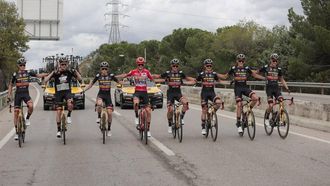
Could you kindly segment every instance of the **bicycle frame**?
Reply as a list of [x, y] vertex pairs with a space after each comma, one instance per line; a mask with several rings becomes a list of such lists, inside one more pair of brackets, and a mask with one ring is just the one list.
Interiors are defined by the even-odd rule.
[[[108, 124], [108, 114], [106, 106], [105, 106], [103, 101], [102, 100], [101, 118], [100, 125], [100, 129], [102, 133], [103, 140], [103, 144], [105, 144], [105, 140], [108, 132], [107, 128]], [[95, 110], [96, 112], [96, 108], [95, 106]]]
[[[244, 129], [247, 128], [248, 133], [250, 140], [253, 140], [255, 136], [256, 127], [255, 124], [255, 119], [253, 111], [251, 107], [252, 102], [250, 98], [248, 99], [244, 99], [241, 101], [246, 103], [242, 103], [241, 108], [241, 122], [242, 132], [238, 134], [241, 136], [245, 135], [244, 134]], [[260, 101], [260, 96], [257, 102], [257, 106], [259, 106], [261, 102]]]
[[147, 123], [146, 106], [147, 105], [140, 105], [139, 114], [138, 113], [139, 117], [139, 130], [141, 141], [142, 141], [144, 137], [145, 140], [145, 144], [149, 143], [148, 142], [148, 138], [147, 134], [149, 127]]
[[[217, 109], [215, 108], [215, 104], [217, 103], [212, 102], [207, 104], [206, 122], [206, 133], [205, 138], [207, 138], [209, 134], [209, 131], [211, 131], [211, 136], [214, 142], [216, 141], [218, 134], [218, 119], [216, 113]], [[224, 103], [222, 100], [221, 105], [221, 110], [225, 109], [224, 108]]]
[[63, 144], [66, 145], [66, 138], [67, 122], [67, 118], [65, 112], [65, 106], [67, 102], [65, 100], [62, 104], [61, 109], [60, 119], [61, 123], [61, 131], [63, 140]]
[[[19, 147], [22, 147], [22, 143], [26, 142], [25, 141], [25, 135], [26, 125], [24, 116], [23, 107], [27, 107], [28, 106], [23, 106], [22, 102], [20, 106], [16, 120], [17, 120], [16, 127], [17, 127], [16, 131], [18, 135], [18, 139]], [[12, 110], [11, 112], [12, 105], [10, 105], [9, 111], [11, 114]]]
[[173, 109], [172, 120], [172, 132], [173, 138], [176, 138], [176, 135], [178, 135], [178, 139], [180, 143], [182, 142], [183, 134], [183, 126], [181, 120], [181, 116], [183, 105], [181, 102], [177, 102], [177, 104], [176, 101], [172, 104]]

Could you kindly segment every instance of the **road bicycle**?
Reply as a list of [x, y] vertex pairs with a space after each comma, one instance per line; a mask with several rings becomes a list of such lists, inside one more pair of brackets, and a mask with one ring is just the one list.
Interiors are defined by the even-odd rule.
[[182, 114], [182, 108], [183, 106], [181, 102], [174, 101], [176, 102], [172, 105], [173, 107], [172, 125], [172, 134], [174, 139], [175, 139], [177, 135], [177, 137], [180, 143], [182, 142], [183, 136], [183, 125], [181, 116]]
[[[241, 136], [245, 135], [244, 134], [245, 128], [247, 128], [247, 132], [249, 137], [251, 141], [254, 140], [256, 131], [255, 117], [251, 106], [252, 100], [249, 98], [242, 100], [241, 113], [241, 119], [240, 124], [241, 122], [242, 132], [238, 134]], [[260, 104], [260, 97], [259, 97], [257, 105], [259, 106]]]
[[60, 127], [61, 125], [61, 135], [63, 140], [63, 144], [66, 145], [66, 139], [67, 123], [67, 114], [65, 112], [65, 107], [67, 103], [65, 100], [64, 102], [60, 103], [62, 104], [61, 108], [60, 123], [61, 121]]
[[[289, 115], [286, 109], [285, 108], [285, 101], [290, 101], [289, 105], [291, 105], [294, 103], [293, 100], [294, 99], [292, 96], [291, 98], [281, 99], [277, 99], [275, 103], [272, 108], [271, 112], [269, 114], [266, 109], [264, 116], [264, 125], [265, 131], [267, 135], [271, 135], [273, 131], [274, 127], [277, 127], [279, 135], [282, 139], [285, 139], [287, 136], [289, 132], [289, 128], [290, 124]], [[269, 120], [269, 125], [266, 124], [266, 120], [268, 114], [269, 116], [268, 118]], [[278, 109], [276, 110], [274, 110], [275, 105], [278, 105]]]
[[[100, 127], [99, 125], [102, 134], [103, 144], [105, 144], [106, 138], [108, 134], [109, 130], [107, 129], [109, 128], [107, 108], [104, 103], [103, 101], [102, 103], [101, 117], [100, 120]], [[95, 111], [96, 111], [96, 107], [95, 106]], [[94, 105], [96, 106], [98, 105]]]
[[140, 104], [140, 108], [138, 114], [139, 121], [138, 128], [141, 141], [145, 140], [144, 141], [144, 142], [147, 146], [148, 142], [148, 134], [147, 136], [149, 128], [150, 127], [147, 122], [147, 113], [146, 109], [147, 105], [144, 105]]
[[[205, 138], [208, 138], [209, 133], [211, 133], [211, 137], [215, 143], [216, 139], [217, 141], [218, 131], [218, 118], [216, 113], [217, 109], [215, 107], [215, 103], [208, 103], [207, 106], [206, 123], [206, 133]], [[222, 105], [221, 108], [223, 111], [224, 107], [224, 102], [222, 102], [221, 105]]]
[[[25, 143], [25, 137], [26, 127], [27, 129], [26, 125], [23, 109], [23, 107], [27, 107], [28, 106], [23, 106], [22, 102], [20, 107], [17, 120], [17, 127], [16, 132], [18, 136], [18, 144], [21, 149], [23, 143]], [[11, 114], [11, 111], [12, 113], [11, 108], [14, 106], [10, 105], [9, 113], [10, 112]]]

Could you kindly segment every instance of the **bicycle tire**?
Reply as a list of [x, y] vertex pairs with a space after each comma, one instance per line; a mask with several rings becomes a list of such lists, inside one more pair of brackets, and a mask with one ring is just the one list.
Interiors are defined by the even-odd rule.
[[177, 109], [174, 103], [173, 107], [172, 122], [172, 133], [174, 140], [176, 137], [177, 125], [176, 110]]
[[[267, 135], [270, 136], [272, 134], [273, 130], [274, 127], [272, 125], [268, 126], [266, 125], [265, 120], [266, 122], [267, 111], [265, 111], [264, 118], [264, 128]], [[273, 115], [271, 112], [269, 115], [269, 122], [272, 121], [274, 121]]]
[[210, 123], [211, 121], [210, 126], [211, 136], [214, 142], [217, 140], [218, 132], [218, 120], [217, 116], [215, 112], [214, 112], [211, 114]]
[[139, 129], [140, 140], [142, 141], [144, 136], [143, 135], [143, 124], [142, 126], [143, 122], [142, 124], [143, 120], [142, 117], [142, 113], [140, 109], [139, 116], [139, 123], [138, 127], [139, 125], [138, 131]]
[[[286, 138], [289, 132], [289, 124], [290, 126], [289, 116], [286, 110], [284, 109], [280, 115], [280, 112], [278, 112], [279, 117], [278, 118], [278, 132], [281, 138], [284, 139]], [[284, 120], [282, 120], [283, 118], [284, 116]], [[284, 128], [286, 129], [283, 129]], [[285, 133], [282, 133], [283, 132]]]
[[246, 114], [242, 113], [242, 118], [240, 122], [241, 128], [242, 128], [242, 132], [240, 133], [239, 134], [240, 137], [243, 137], [244, 135], [246, 123], [246, 120], [245, 115]]
[[247, 115], [246, 122], [247, 120], [246, 124], [247, 122], [247, 129], [248, 135], [251, 141], [254, 140], [256, 131], [255, 119], [253, 111], [250, 111]]
[[178, 139], [181, 144], [183, 137], [183, 129], [182, 120], [180, 114], [177, 115], [179, 115], [178, 118], [179, 116], [178, 122], [179, 120], [177, 131]]
[[66, 145], [66, 119], [65, 114], [62, 113], [61, 122], [61, 130], [62, 132], [63, 144]]
[[23, 123], [22, 121], [23, 125], [22, 130], [23, 128], [22, 133], [22, 142], [25, 143], [25, 133], [27, 126], [26, 128], [26, 123], [24, 122], [26, 122], [24, 117], [22, 117]]
[[102, 113], [101, 120], [101, 124], [102, 138], [103, 144], [105, 144], [106, 138], [106, 126], [107, 120], [106, 119], [106, 115], [103, 111]]
[[23, 141], [22, 136], [22, 124], [23, 126], [22, 121], [23, 123], [22, 118], [24, 116], [20, 116], [20, 118], [18, 122], [17, 130], [18, 140], [18, 144], [21, 149], [22, 145], [22, 139]]
[[210, 120], [209, 116], [210, 118], [209, 113], [207, 113], [206, 116], [206, 121], [205, 126], [206, 134], [203, 136], [206, 138], [208, 138], [210, 129]]
[[147, 122], [146, 113], [143, 114], [144, 119], [143, 124], [144, 122], [144, 137], [145, 143], [147, 146], [148, 142], [148, 134], [147, 136], [148, 132], [148, 127]]

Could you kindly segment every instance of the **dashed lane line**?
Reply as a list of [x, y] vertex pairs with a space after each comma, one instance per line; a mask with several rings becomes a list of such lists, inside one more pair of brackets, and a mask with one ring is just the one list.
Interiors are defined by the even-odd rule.
[[[149, 138], [152, 143], [163, 152], [167, 155], [170, 156], [175, 156], [175, 153], [166, 146], [159, 141], [155, 138], [153, 137], [151, 137]], [[121, 116], [121, 114], [119, 112], [115, 111], [113, 113], [119, 116]], [[92, 100], [96, 101], [96, 100], [94, 97]]]

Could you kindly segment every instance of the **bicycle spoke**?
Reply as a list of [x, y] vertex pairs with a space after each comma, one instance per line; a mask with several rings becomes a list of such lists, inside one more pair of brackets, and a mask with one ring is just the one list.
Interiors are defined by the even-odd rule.
[[269, 121], [268, 125], [266, 122], [267, 114], [267, 111], [265, 111], [264, 118], [264, 128], [267, 135], [271, 135], [273, 131], [274, 126], [273, 128], [274, 121], [273, 114], [271, 113], [268, 114], [269, 115], [268, 118], [268, 123]]
[[283, 110], [282, 113], [279, 113], [278, 130], [278, 132], [281, 138], [284, 139], [286, 138], [289, 132], [289, 127], [290, 123], [289, 120], [289, 116], [286, 110]]
[[250, 111], [247, 116], [247, 129], [250, 140], [254, 140], [255, 136], [256, 129], [255, 124], [255, 120], [254, 113], [251, 111]]

